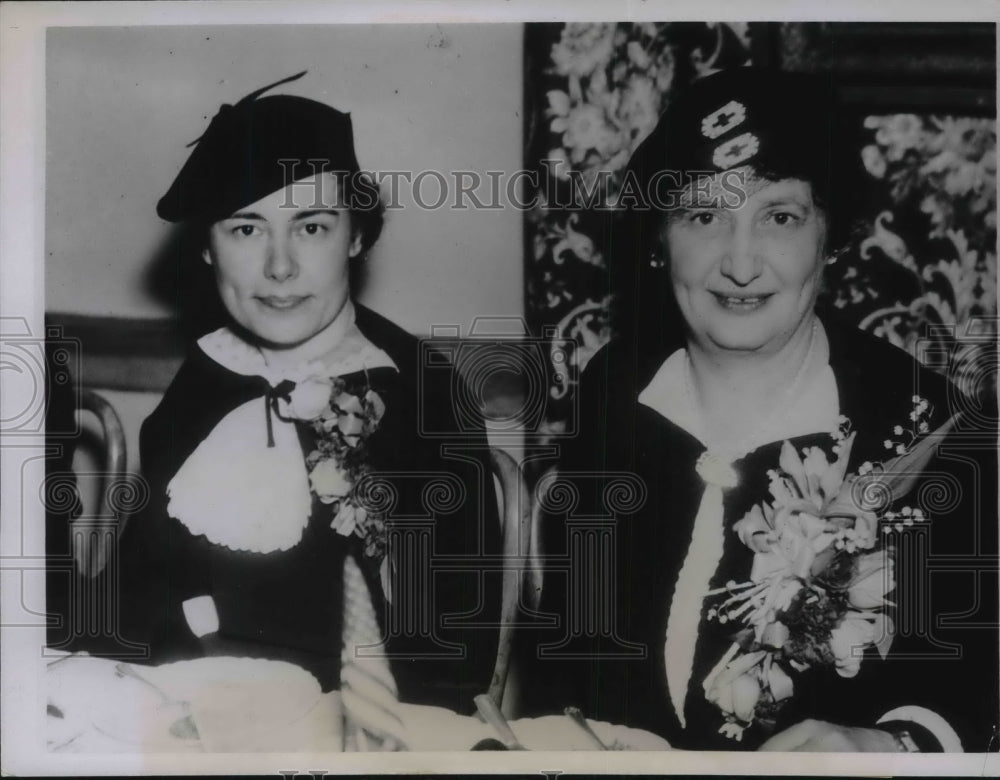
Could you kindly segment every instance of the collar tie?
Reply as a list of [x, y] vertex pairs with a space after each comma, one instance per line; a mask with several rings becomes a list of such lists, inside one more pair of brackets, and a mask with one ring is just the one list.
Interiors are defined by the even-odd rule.
[[272, 388], [270, 386], [265, 396], [265, 409], [267, 436], [267, 447], [272, 448], [276, 445], [274, 444], [272, 413], [285, 422], [292, 422], [291, 418], [283, 416], [280, 411], [279, 401], [283, 399], [286, 403], [290, 403], [291, 393], [297, 384], [293, 381], [285, 379]]

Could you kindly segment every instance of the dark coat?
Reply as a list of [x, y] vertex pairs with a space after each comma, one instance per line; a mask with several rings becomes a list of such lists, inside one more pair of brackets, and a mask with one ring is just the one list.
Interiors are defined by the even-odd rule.
[[[704, 447], [694, 437], [636, 400], [666, 355], [640, 355], [615, 342], [592, 358], [580, 382], [580, 438], [562, 445], [561, 473], [572, 482], [579, 497], [575, 507], [547, 518], [544, 536], [547, 565], [542, 611], [559, 616], [557, 627], [534, 629], [533, 709], [541, 713], [576, 704], [590, 717], [647, 729], [662, 735], [676, 747], [694, 749], [754, 749], [769, 735], [761, 726], [750, 727], [739, 743], [719, 735], [722, 714], [705, 700], [702, 682], [732, 642], [733, 628], [707, 621], [703, 610], [683, 729], [669, 700], [663, 652], [668, 610], [690, 540], [704, 485], [694, 466]], [[968, 752], [998, 748], [991, 738], [998, 712], [996, 418], [983, 429], [965, 422], [961, 431], [947, 438], [926, 470], [922, 487], [901, 503], [924, 507], [932, 521], [929, 529], [899, 534], [896, 569], [897, 635], [888, 661], [868, 653], [856, 678], [844, 679], [829, 668], [811, 670], [796, 678], [794, 700], [780, 712], [775, 731], [809, 716], [846, 725], [873, 727], [877, 719], [896, 706], [919, 705], [941, 714], [960, 735]], [[928, 399], [934, 408], [933, 429], [957, 409], [962, 399], [944, 378], [923, 368], [906, 353], [873, 336], [824, 318], [842, 411], [857, 432], [848, 473], [855, 473], [860, 462], [888, 460], [883, 444], [896, 424], [907, 426], [914, 393]], [[752, 505], [768, 498], [766, 470], [777, 467], [780, 441], [761, 447], [736, 464], [742, 483], [724, 494], [726, 533], [722, 560], [710, 586], [748, 579], [753, 554], [730, 529]], [[567, 517], [581, 529], [587, 518], [607, 517], [615, 545], [607, 561], [567, 577], [558, 570], [569, 554]], [[588, 587], [599, 594], [606, 619], [574, 633], [571, 625], [580, 613], [567, 608]], [[608, 487], [615, 474], [636, 475], [646, 489], [638, 509]], [[794, 438], [796, 447], [831, 444], [828, 435]]]
[[[210, 542], [167, 514], [166, 487], [181, 465], [226, 414], [242, 404], [260, 397], [262, 422], [267, 381], [234, 373], [194, 348], [156, 409], [143, 425], [140, 444], [143, 471], [151, 494], [148, 509], [130, 520], [119, 545], [123, 638], [149, 645], [151, 663], [196, 657], [210, 651], [187, 627], [181, 606], [186, 599], [207, 594], [213, 597], [221, 623], [215, 645], [247, 654], [292, 661], [314, 672], [325, 691], [339, 686], [343, 596], [341, 584], [344, 557], [353, 550], [365, 573], [391, 658], [390, 662], [403, 700], [469, 710], [474, 696], [488, 688], [496, 652], [500, 598], [499, 573], [484, 575], [481, 558], [501, 551], [499, 525], [482, 421], [475, 427], [463, 418], [463, 434], [444, 439], [421, 436], [421, 425], [434, 432], [459, 432], [451, 404], [456, 381], [450, 371], [425, 371], [419, 341], [372, 311], [357, 305], [356, 323], [363, 334], [390, 356], [400, 370], [371, 369], [368, 378], [387, 406], [379, 428], [367, 442], [373, 471], [387, 474], [398, 496], [389, 520], [424, 522], [426, 547], [414, 547], [402, 563], [391, 605], [386, 603], [376, 565], [362, 555], [360, 538], [341, 536], [330, 528], [331, 508], [314, 497], [312, 515], [301, 540], [289, 550], [266, 553], [239, 552]], [[466, 493], [448, 507], [424, 494], [436, 475], [458, 478]], [[307, 425], [295, 423], [305, 454], [312, 450], [312, 435]], [[445, 444], [457, 449], [466, 460], [442, 455]]]

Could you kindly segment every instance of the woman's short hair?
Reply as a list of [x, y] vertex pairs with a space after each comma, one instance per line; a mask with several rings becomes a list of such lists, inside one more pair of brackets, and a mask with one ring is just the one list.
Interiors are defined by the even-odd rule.
[[366, 253], [377, 241], [383, 228], [385, 207], [382, 201], [377, 183], [368, 172], [359, 171], [353, 174], [342, 176], [341, 186], [344, 196], [344, 200], [350, 212], [352, 228], [361, 238], [361, 254]]

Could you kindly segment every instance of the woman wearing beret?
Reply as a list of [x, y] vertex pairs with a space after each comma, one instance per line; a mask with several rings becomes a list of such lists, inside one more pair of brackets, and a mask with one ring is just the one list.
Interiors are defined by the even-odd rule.
[[[350, 276], [383, 227], [377, 188], [359, 172], [349, 115], [303, 97], [263, 94], [269, 86], [218, 112], [157, 209], [162, 218], [204, 231], [203, 261], [210, 270], [229, 323], [200, 338], [141, 433], [141, 464], [150, 489], [150, 507], [130, 521], [120, 544], [123, 636], [148, 645], [153, 663], [216, 653], [290, 660], [313, 672], [325, 690], [340, 689], [345, 697], [373, 686], [392, 699], [470, 709], [473, 696], [488, 687], [496, 650], [499, 597], [478, 568], [480, 559], [501, 549], [493, 486], [484, 460], [485, 433], [464, 424], [456, 458], [442, 456], [444, 440], [422, 438], [421, 430], [459, 432], [451, 411], [451, 378], [432, 374], [420, 381], [421, 355], [417, 339], [350, 298]], [[432, 556], [453, 561], [448, 571], [431, 571]], [[374, 655], [379, 657], [361, 669], [357, 661]]]
[[[560, 517], [612, 518], [609, 563], [582, 559], [570, 520], [548, 519], [545, 550], [549, 566], [541, 611], [562, 616], [538, 652], [537, 678], [562, 684], [544, 692], [540, 709], [576, 704], [590, 717], [653, 730], [679, 748], [714, 750], [988, 751], [997, 717], [996, 493], [995, 429], [978, 438], [954, 387], [903, 352], [816, 309], [823, 270], [846, 240], [848, 207], [858, 192], [843, 189], [852, 164], [840, 155], [834, 94], [822, 79], [747, 68], [721, 72], [696, 82], [676, 100], [635, 154], [626, 173], [646, 201], [634, 201], [613, 235], [623, 291], [618, 338], [590, 361], [580, 383], [581, 437], [562, 452], [561, 475], [575, 486], [575, 502]], [[613, 483], [637, 485], [626, 499]], [[551, 562], [571, 559], [568, 575]]]

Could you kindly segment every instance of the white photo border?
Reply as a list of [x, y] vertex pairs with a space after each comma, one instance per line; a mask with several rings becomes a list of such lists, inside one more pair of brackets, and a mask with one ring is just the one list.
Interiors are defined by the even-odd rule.
[[[21, 322], [30, 334], [44, 334], [45, 104], [45, 31], [51, 27], [157, 25], [424, 23], [582, 21], [616, 19], [657, 20], [946, 21], [941, 3], [856, 0], [830, 4], [755, 0], [751, 3], [649, 0], [618, 5], [605, 0], [563, 0], [542, 4], [534, 0], [471, 2], [248, 2], [5, 2], [0, 9], [0, 210], [0, 315], [7, 326]], [[460, 753], [137, 756], [58, 755], [45, 752], [38, 651], [44, 641], [42, 628], [9, 627], [0, 629], [2, 689], [2, 767], [5, 774], [273, 774], [285, 771], [325, 770], [328, 774], [411, 773], [594, 773], [842, 775], [1000, 775], [999, 755], [888, 755], [664, 753]], [[3, 441], [0, 505], [0, 570], [5, 612], [20, 575], [16, 563], [23, 549], [42, 549], [43, 522], [23, 523], [32, 540], [20, 538], [21, 523], [8, 520], [19, 511], [20, 464], [28, 457], [38, 457], [45, 443], [41, 435], [37, 440]], [[996, 21], [1000, 14], [996, 3], [974, 0], [952, 0], [946, 5], [947, 21]], [[0, 411], [15, 409], [22, 399], [0, 393]]]

